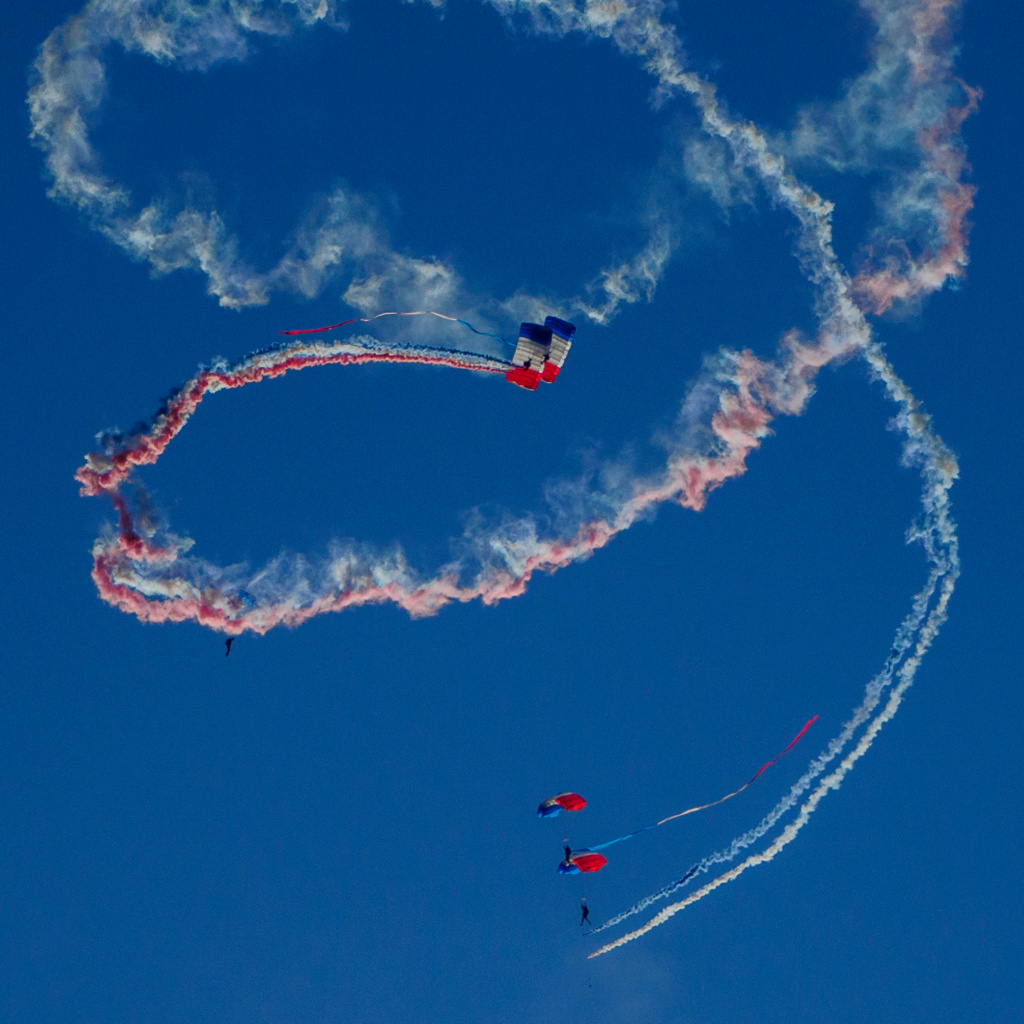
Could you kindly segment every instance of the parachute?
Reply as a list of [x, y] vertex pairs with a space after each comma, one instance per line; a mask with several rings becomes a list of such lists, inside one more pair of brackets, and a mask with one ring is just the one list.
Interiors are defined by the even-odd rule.
[[[798, 265], [813, 289], [816, 326], [809, 337], [787, 331], [775, 358], [725, 348], [709, 359], [684, 401], [681, 425], [660, 473], [593, 492], [585, 515], [558, 534], [543, 534], [528, 517], [485, 534], [482, 551], [430, 575], [418, 575], [400, 555], [341, 545], [321, 567], [281, 559], [288, 573], [217, 566], [189, 553], [193, 542], [169, 531], [132, 472], [157, 460], [207, 395], [312, 366], [413, 363], [500, 374], [529, 391], [557, 376], [573, 338], [547, 321], [521, 332], [512, 360], [448, 349], [388, 345], [365, 338], [345, 343], [299, 341], [203, 369], [161, 405], [151, 422], [127, 433], [109, 432], [76, 474], [84, 495], [110, 499], [117, 522], [93, 547], [93, 578], [104, 601], [147, 622], [194, 621], [232, 635], [295, 625], [326, 612], [392, 601], [416, 616], [434, 614], [447, 603], [480, 600], [489, 604], [521, 595], [536, 572], [554, 572], [587, 557], [667, 501], [700, 512], [712, 490], [742, 475], [776, 417], [803, 413], [821, 368], [858, 356], [897, 410], [892, 423], [903, 445], [904, 463], [919, 470], [923, 513], [907, 536], [925, 550], [929, 572], [897, 630], [891, 651], [844, 725], [763, 820], [667, 886], [600, 927], [607, 927], [666, 899], [696, 875], [743, 858], [695, 892], [666, 906], [644, 925], [595, 951], [596, 957], [633, 941], [755, 866], [767, 864], [792, 842], [895, 715], [946, 618], [961, 566], [949, 495], [959, 467], [915, 396], [890, 363], [867, 318], [954, 284], [965, 274], [974, 186], [968, 183], [961, 127], [981, 94], [954, 77], [950, 21], [959, 6], [949, 0], [900, 0], [863, 4], [879, 25], [874, 61], [829, 109], [810, 110], [794, 142], [732, 116], [715, 85], [689, 66], [674, 25], [661, 19], [661, 5], [625, 0], [610, 5], [545, 0], [532, 24], [558, 35], [573, 31], [610, 39], [620, 51], [640, 58], [656, 80], [659, 98], [690, 97], [705, 135], [729, 152], [728, 170], [760, 182], [773, 205], [793, 216]], [[396, 279], [422, 266], [449, 269], [393, 252], [372, 221], [349, 215], [360, 204], [339, 188], [309, 238], [264, 274], [247, 271], [217, 211], [132, 204], [127, 190], [104, 175], [89, 132], [101, 99], [96, 93], [109, 43], [202, 67], [245, 49], [245, 32], [285, 32], [278, 20], [255, 17], [260, 0], [238, 0], [230, 5], [187, 5], [190, 18], [166, 17], [157, 5], [92, 4], [51, 34], [41, 48], [29, 101], [33, 140], [44, 150], [53, 197], [81, 211], [94, 228], [157, 274], [189, 266], [206, 274], [209, 292], [227, 309], [263, 305], [271, 291], [289, 289], [316, 295], [347, 253], [346, 232], [358, 231], [362, 253], [350, 273], [354, 280], [390, 266]], [[886, 171], [863, 261], [848, 271], [835, 254], [832, 202], [797, 177], [784, 155], [793, 151], [837, 169]], [[624, 302], [651, 301], [681, 227], [668, 209], [656, 212], [645, 246], [620, 264], [602, 270], [590, 299], [564, 300], [597, 323], [607, 323]], [[603, 868], [592, 848], [566, 857], [566, 873]], [[334, 3], [303, 4], [303, 24], [334, 17]], [[864, 107], [863, 96], [882, 76], [892, 103]], [[493, 8], [529, 7], [491, 0]]]
[[544, 801], [538, 806], [537, 815], [542, 818], [555, 817], [563, 810], [572, 812], [582, 810], [588, 802], [577, 793], [568, 792], [559, 794]]
[[543, 326], [532, 322], [522, 322], [520, 333], [512, 360], [513, 366], [506, 374], [506, 380], [528, 390], [536, 390], [540, 382], [553, 383], [564, 364], [575, 335], [576, 328], [572, 323], [548, 315]]
[[608, 863], [607, 858], [601, 854], [588, 849], [573, 852], [560, 863], [558, 869], [560, 874], [571, 875], [582, 873], [595, 873], [599, 871]]

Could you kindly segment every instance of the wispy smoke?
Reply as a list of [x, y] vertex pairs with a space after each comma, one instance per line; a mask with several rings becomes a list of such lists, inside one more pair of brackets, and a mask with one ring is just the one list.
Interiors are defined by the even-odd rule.
[[[721, 863], [744, 860], [593, 955], [602, 955], [645, 934], [751, 867], [770, 862], [800, 832], [827, 793], [838, 786], [897, 710], [944, 619], [959, 570], [957, 539], [948, 503], [957, 463], [873, 336], [867, 317], [916, 301], [964, 274], [973, 188], [963, 180], [967, 169], [960, 129], [981, 95], [953, 76], [952, 24], [958, 0], [861, 0], [877, 27], [871, 64], [836, 101], [801, 110], [791, 132], [774, 138], [729, 111], [712, 84], [692, 71], [662, 0], [485, 0], [515, 27], [554, 36], [576, 33], [608, 40], [653, 75], [655, 103], [686, 97], [695, 107], [708, 142], [688, 145], [681, 170], [724, 204], [754, 201], [753, 185], [796, 221], [794, 255], [815, 292], [815, 337], [786, 334], [773, 360], [726, 348], [709, 357], [684, 397], [676, 427], [658, 439], [667, 452], [660, 471], [640, 475], [626, 459], [598, 467], [582, 479], [549, 486], [550, 514], [488, 522], [471, 516], [449, 563], [427, 573], [410, 566], [402, 550], [338, 543], [323, 564], [283, 555], [258, 571], [213, 565], [192, 554], [192, 541], [173, 534], [133, 476], [135, 467], [154, 463], [208, 395], [296, 370], [333, 363], [401, 360], [498, 373], [506, 364], [487, 355], [389, 345], [368, 338], [284, 346], [201, 371], [166, 401], [149, 424], [128, 435], [108, 434], [77, 474], [85, 494], [108, 496], [118, 512], [118, 526], [95, 542], [93, 575], [103, 599], [145, 621], [195, 621], [230, 634], [297, 625], [317, 615], [370, 603], [392, 602], [415, 616], [431, 615], [452, 602], [494, 602], [521, 595], [536, 572], [557, 571], [591, 555], [667, 501], [700, 512], [713, 489], [742, 474], [779, 415], [799, 415], [810, 400], [818, 370], [843, 359], [862, 358], [894, 404], [906, 462], [921, 475], [923, 516], [908, 539], [922, 544], [930, 567], [881, 669], [843, 727], [764, 820], [672, 883], [600, 927], [608, 928], [662, 900]], [[94, 0], [45, 41], [29, 101], [35, 138], [45, 153], [54, 197], [77, 207], [101, 233], [158, 273], [186, 267], [202, 272], [220, 304], [236, 308], [265, 302], [276, 288], [314, 296], [333, 276], [347, 275], [346, 302], [367, 313], [385, 304], [447, 305], [452, 314], [475, 306], [534, 314], [575, 311], [606, 324], [623, 304], [652, 300], [677, 243], [678, 225], [670, 213], [641, 220], [645, 241], [633, 255], [601, 272], [575, 300], [523, 295], [485, 302], [469, 298], [457, 272], [439, 261], [394, 252], [376, 213], [364, 199], [341, 189], [296, 233], [294, 246], [270, 272], [252, 271], [215, 210], [134, 204], [125, 189], [104, 176], [87, 132], [104, 94], [103, 52], [110, 44], [200, 69], [245, 56], [250, 36], [287, 33], [294, 24], [343, 23], [330, 0], [265, 5], [254, 0], [207, 4]], [[881, 173], [875, 220], [853, 274], [844, 269], [833, 248], [832, 205], [793, 172], [816, 163], [847, 173]]]

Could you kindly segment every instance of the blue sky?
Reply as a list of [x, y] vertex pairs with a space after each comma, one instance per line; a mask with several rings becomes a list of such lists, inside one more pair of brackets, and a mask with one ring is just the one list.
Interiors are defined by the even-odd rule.
[[[229, 660], [217, 635], [192, 625], [147, 626], [100, 603], [89, 576], [91, 544], [110, 511], [78, 497], [73, 474], [100, 428], [132, 425], [201, 362], [273, 344], [278, 330], [351, 316], [338, 280], [312, 300], [284, 292], [241, 312], [220, 307], [193, 271], [154, 277], [47, 195], [41, 152], [29, 145], [25, 92], [37, 46], [79, 7], [44, 1], [14, 14], [3, 44], [4, 299], [9, 327], [1, 385], [5, 433], [4, 685], [0, 691], [0, 1006], [9, 1021], [621, 1021], [999, 1021], [1021, 1016], [1022, 889], [1018, 878], [1022, 596], [1018, 192], [1011, 154], [1020, 147], [1020, 72], [1006, 15], [971, 1], [959, 26], [959, 72], [986, 95], [964, 132], [978, 193], [967, 278], [907, 315], [877, 320], [877, 334], [962, 464], [952, 495], [964, 562], [950, 617], [897, 718], [787, 851], [629, 947], [588, 963], [576, 906], [584, 889], [599, 921], [655, 890], [763, 816], [845, 718], [882, 662], [926, 567], [903, 533], [918, 513], [918, 478], [900, 465], [891, 407], [857, 361], [824, 371], [804, 416], [780, 419], [744, 477], [715, 492], [701, 515], [668, 506], [584, 563], [532, 582], [526, 596], [491, 609], [469, 604], [417, 622], [391, 607], [359, 610], [237, 642]], [[376, 202], [394, 250], [447, 260], [475, 295], [570, 294], [637, 246], [652, 198], [672, 213], [679, 244], [651, 303], [629, 304], [607, 328], [585, 322], [558, 385], [529, 394], [494, 380], [422, 367], [326, 368], [213, 398], [145, 478], [163, 507], [213, 562], [264, 561], [283, 549], [319, 555], [334, 536], [404, 546], [416, 564], [437, 565], [468, 509], [536, 510], [546, 482], [629, 447], [644, 466], [706, 352], [748, 346], [767, 357], [789, 327], [813, 328], [810, 288], [797, 273], [790, 220], [761, 196], [724, 211], [690, 180], [665, 178], [698, 128], [683, 101], [650, 109], [651, 78], [605, 41], [513, 33], [489, 7], [451, 0], [443, 19], [427, 6], [351, 0], [347, 33], [321, 27], [257, 44], [247, 61], [187, 72], [111, 49], [108, 98], [92, 136], [106, 169], [140, 198], [186, 190], [213, 200], [254, 266], [273, 265], [300, 217], [340, 181]], [[734, 111], [782, 133], [805, 104], [832, 99], [867, 60], [868, 28], [852, 3], [829, 0], [810, 21], [802, 5], [696, 2], [672, 14], [694, 67], [717, 83]], [[562, 840], [597, 842], [733, 788], [817, 713], [815, 733], [740, 799], [615, 848], [611, 865], [586, 883], [556, 875]], [[809, 181], [836, 204], [837, 254], [850, 265], [864, 236], [877, 172], [842, 175], [817, 167]], [[539, 799], [572, 787], [591, 801], [569, 824], [535, 819]]]

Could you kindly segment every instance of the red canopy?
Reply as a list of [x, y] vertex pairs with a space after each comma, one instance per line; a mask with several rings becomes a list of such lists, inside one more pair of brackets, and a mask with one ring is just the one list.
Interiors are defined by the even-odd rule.
[[576, 811], [580, 810], [586, 806], [587, 802], [581, 795], [571, 792], [560, 794], [553, 798], [556, 803], [564, 809], [568, 811]]
[[600, 871], [608, 862], [606, 857], [599, 853], [589, 852], [582, 852], [571, 855], [570, 861], [582, 872], [588, 872], [588, 873]]

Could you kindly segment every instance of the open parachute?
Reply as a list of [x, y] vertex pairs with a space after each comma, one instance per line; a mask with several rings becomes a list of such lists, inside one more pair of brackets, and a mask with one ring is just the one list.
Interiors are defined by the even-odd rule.
[[544, 801], [538, 806], [537, 815], [543, 818], [556, 816], [563, 810], [573, 812], [581, 810], [586, 806], [587, 802], [581, 795], [571, 792], [559, 794]]
[[588, 849], [570, 852], [559, 865], [558, 869], [560, 874], [570, 875], [584, 873], [594, 873], [599, 871], [608, 863], [607, 858], [601, 854]]
[[535, 323], [521, 322], [520, 333], [512, 361], [514, 367], [506, 373], [506, 380], [528, 390], [536, 390], [540, 382], [552, 383], [558, 375], [566, 359], [577, 329], [572, 323], [548, 315], [543, 326]]

